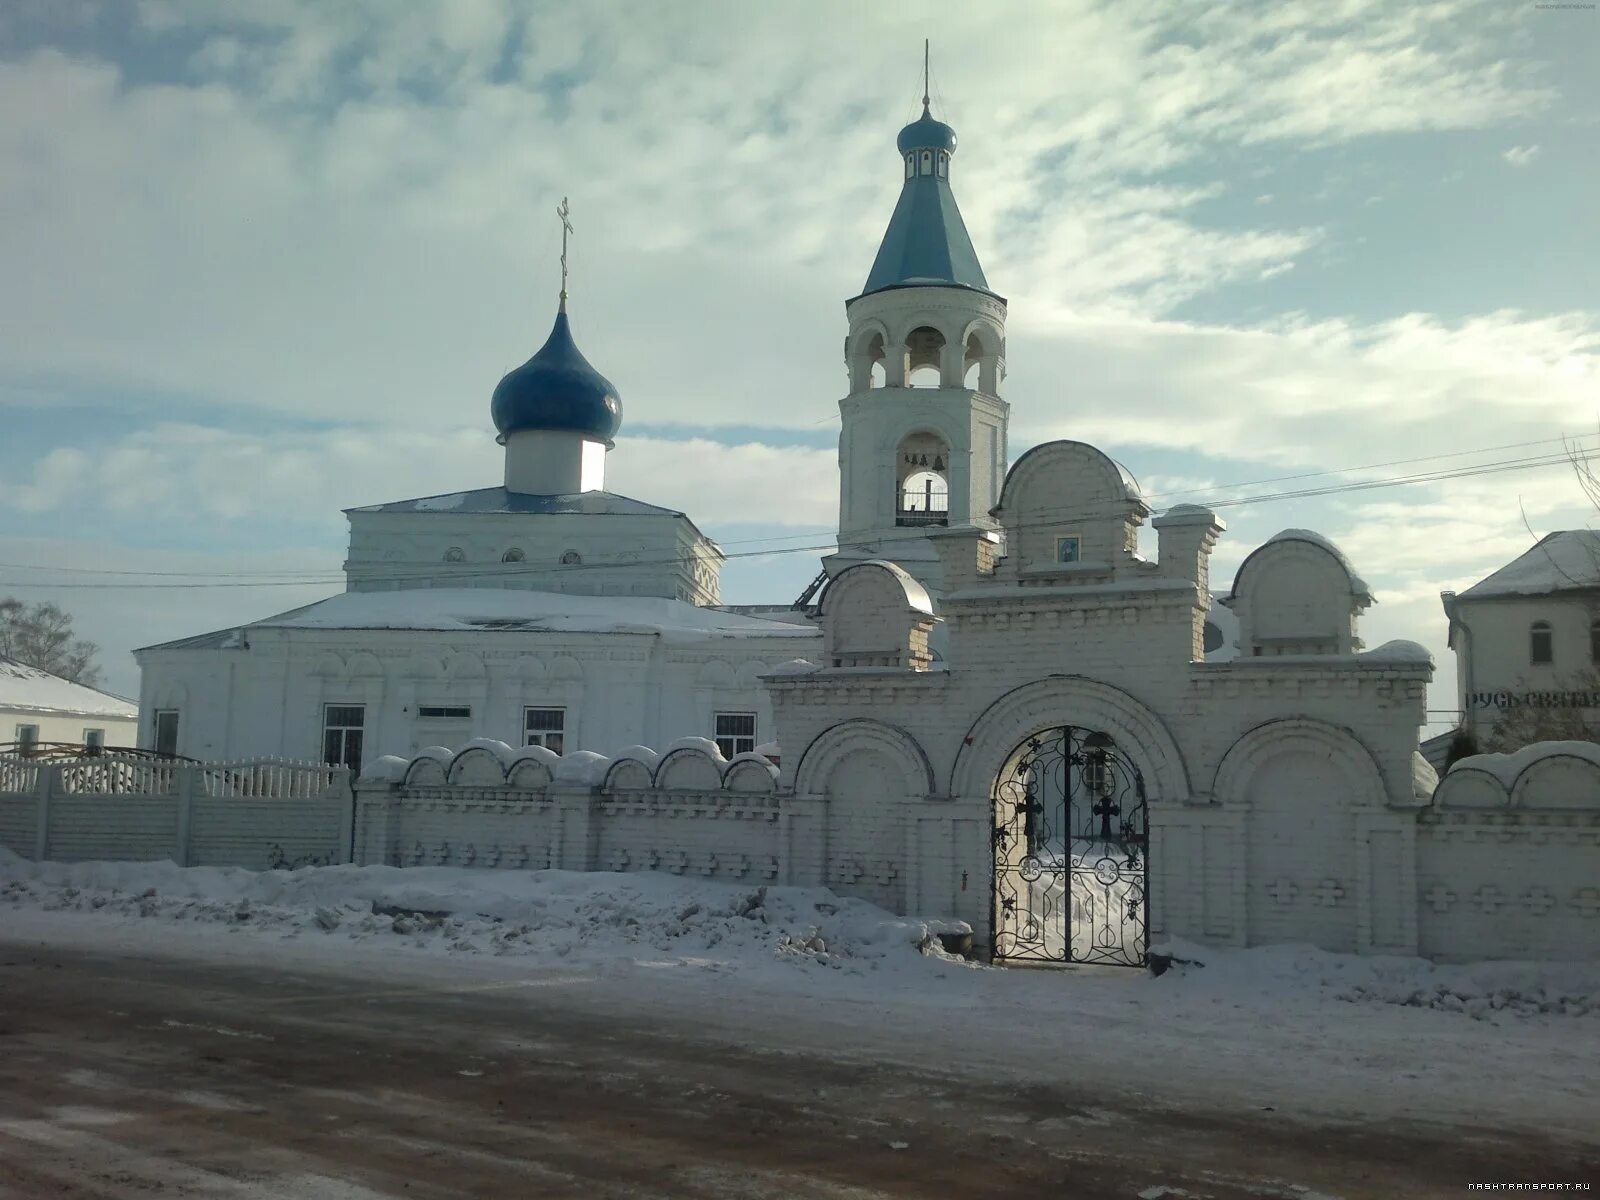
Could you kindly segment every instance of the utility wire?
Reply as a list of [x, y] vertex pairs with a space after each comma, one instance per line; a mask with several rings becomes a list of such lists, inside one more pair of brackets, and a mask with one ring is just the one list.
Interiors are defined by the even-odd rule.
[[[256, 573], [217, 573], [213, 576], [171, 572], [177, 578], [199, 577], [227, 582], [165, 583], [97, 583], [0, 581], [6, 587], [77, 589], [165, 589], [299, 587], [334, 584], [352, 578], [359, 582], [403, 582], [439, 579], [439, 565], [419, 574], [413, 564], [397, 564], [393, 574], [385, 573], [382, 564], [371, 564], [369, 568], [337, 573], [299, 574], [291, 572], [264, 572], [265, 580], [246, 579]], [[1250, 496], [1216, 499], [1207, 506], [1215, 509], [1331, 495], [1571, 464], [1569, 449], [1556, 454], [1532, 455], [1442, 470]], [[575, 572], [684, 564], [695, 560], [678, 555], [667, 558], [595, 561], [579, 564], [497, 564], [485, 570], [451, 572], [451, 579], [514, 578], [520, 575]], [[1058, 525], [1108, 515], [1121, 509], [1115, 501], [1071, 514], [1049, 509], [1007, 514], [1016, 529], [1039, 524]], [[741, 551], [723, 555], [723, 561], [845, 548], [853, 544], [847, 539], [834, 538], [822, 543]], [[928, 527], [907, 527], [904, 532], [886, 533], [870, 538], [870, 545], [923, 538]], [[1491, 452], [1485, 449], [1399, 461], [1395, 465]], [[0, 564], [11, 569], [56, 570], [91, 574], [92, 568], [49, 568], [19, 564]], [[1550, 441], [1510, 444], [1500, 450], [1546, 444]], [[1593, 447], [1579, 447], [1581, 458], [1599, 452]], [[1333, 475], [1339, 471], [1311, 473], [1304, 477]], [[100, 574], [139, 575], [143, 572], [106, 572]]]
[[[1221, 485], [1141, 494], [1145, 500], [1198, 493], [1215, 493], [1276, 483], [1464, 457], [1532, 446], [1563, 445], [1563, 451], [1542, 456], [1529, 456], [1474, 465], [1466, 470], [1434, 474], [1425, 473], [1352, 483], [1329, 489], [1314, 489], [1241, 497], [1218, 497], [1208, 504], [1213, 508], [1239, 505], [1267, 499], [1292, 498], [1459, 477], [1465, 475], [1569, 462], [1568, 449], [1600, 453], [1600, 444], [1587, 446], [1580, 437], [1545, 439], [1454, 452]], [[224, 572], [206, 571], [144, 571], [2, 563], [0, 569], [38, 570], [43, 572], [113, 576], [181, 578], [225, 578], [230, 579], [304, 577], [309, 573], [292, 569]], [[826, 526], [790, 534], [718, 541], [719, 546], [781, 543], [833, 532]], [[1069, 519], [1057, 509], [1039, 509], [1016, 516], [1048, 516], [1063, 520]], [[344, 571], [321, 573], [321, 579], [343, 579]], [[542, 572], [551, 568], [536, 564], [522, 569]], [[1088, 520], [1101, 513], [1083, 512], [1079, 516]], [[911, 538], [923, 536], [914, 529], [903, 536]], [[644, 565], [640, 562], [618, 562], [618, 566]], [[514, 574], [512, 570], [485, 573]], [[789, 551], [775, 548], [772, 553]]]

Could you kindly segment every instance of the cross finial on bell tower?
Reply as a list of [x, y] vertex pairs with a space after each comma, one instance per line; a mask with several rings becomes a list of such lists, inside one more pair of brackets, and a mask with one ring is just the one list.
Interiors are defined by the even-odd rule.
[[561, 204], [555, 209], [562, 226], [562, 247], [560, 259], [561, 275], [560, 306], [559, 311], [566, 312], [568, 265], [567, 257], [568, 247], [568, 236], [575, 231], [569, 219], [570, 210], [567, 198], [563, 197]]
[[929, 80], [930, 76], [929, 67], [930, 43], [929, 39], [925, 39], [924, 70], [924, 94], [922, 101], [925, 116], [929, 113], [930, 101], [930, 93]]

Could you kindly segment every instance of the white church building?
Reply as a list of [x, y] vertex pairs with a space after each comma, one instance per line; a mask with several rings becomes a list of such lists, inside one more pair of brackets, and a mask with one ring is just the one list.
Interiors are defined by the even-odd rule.
[[140, 649], [143, 746], [192, 758], [233, 760], [270, 754], [360, 767], [378, 753], [411, 752], [483, 736], [565, 752], [705, 736], [732, 757], [773, 739], [770, 703], [759, 676], [820, 644], [820, 631], [800, 612], [776, 620], [718, 608], [723, 553], [685, 514], [605, 491], [605, 458], [621, 425], [622, 405], [613, 385], [587, 362], [572, 340], [564, 285], [555, 324], [543, 348], [498, 383], [490, 413], [505, 453], [502, 485], [351, 509], [346, 591], [327, 600], [244, 625]]

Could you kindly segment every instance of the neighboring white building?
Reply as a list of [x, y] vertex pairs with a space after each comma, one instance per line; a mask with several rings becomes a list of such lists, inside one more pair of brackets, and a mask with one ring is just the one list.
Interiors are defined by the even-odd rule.
[[13, 743], [21, 748], [31, 744], [68, 744], [88, 747], [135, 746], [138, 734], [138, 706], [122, 698], [68, 680], [9, 658], [0, 657], [0, 741]]
[[380, 753], [459, 745], [477, 734], [566, 752], [704, 736], [733, 755], [772, 740], [771, 713], [759, 676], [820, 642], [820, 632], [798, 611], [756, 616], [718, 609], [722, 553], [685, 514], [604, 491], [605, 456], [621, 422], [621, 405], [613, 386], [584, 359], [570, 336], [565, 293], [546, 346], [496, 387], [490, 410], [506, 455], [503, 486], [348, 509], [347, 592], [316, 604], [238, 627], [140, 649], [143, 745], [202, 759], [286, 756], [358, 766]]
[[1600, 534], [1585, 529], [1552, 533], [1516, 559], [1461, 593], [1446, 592], [1441, 596], [1449, 624], [1449, 644], [1457, 659], [1458, 692], [1464, 725], [1481, 739], [1491, 734], [1504, 713], [1519, 706], [1574, 710], [1600, 727], [1600, 552]]

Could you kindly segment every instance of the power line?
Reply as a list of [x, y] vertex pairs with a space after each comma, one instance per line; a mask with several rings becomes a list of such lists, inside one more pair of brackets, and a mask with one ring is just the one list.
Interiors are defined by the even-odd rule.
[[[4, 581], [4, 586], [61, 589], [164, 589], [300, 587], [335, 584], [348, 578], [345, 573], [243, 572], [100, 572], [87, 568], [50, 568], [27, 564], [0, 564], [7, 568], [125, 576], [191, 578], [222, 581], [187, 583], [95, 583]], [[1492, 461], [1444, 470], [1349, 482], [1322, 487], [1213, 500], [1208, 506], [1215, 509], [1331, 495], [1571, 464], [1571, 442], [1563, 452]], [[453, 579], [512, 578], [522, 575], [673, 565], [693, 562], [692, 558], [676, 555], [669, 558], [598, 561], [575, 565], [539, 564], [496, 565], [484, 570], [452, 572]], [[1100, 508], [1069, 513], [1049, 508], [1010, 514], [1016, 526], [1092, 519], [1116, 511], [1117, 506], [1109, 504]], [[439, 579], [438, 566], [418, 574], [413, 564], [396, 564], [396, 574], [385, 574], [380, 563], [352, 574], [358, 581], [398, 583]], [[742, 551], [723, 555], [723, 561], [843, 548], [852, 543], [836, 538], [823, 543]], [[1393, 465], [1456, 458], [1471, 454], [1549, 444], [1557, 439], [1546, 440], [1397, 461]], [[902, 533], [884, 534], [871, 539], [871, 544], [925, 537], [924, 527], [912, 527]], [[1332, 475], [1374, 467], [1361, 467], [1311, 473], [1300, 478]], [[1580, 445], [1576, 450], [1585, 458], [1598, 448]], [[776, 539], [747, 539], [751, 542], [787, 540], [808, 535], [798, 534]]]

